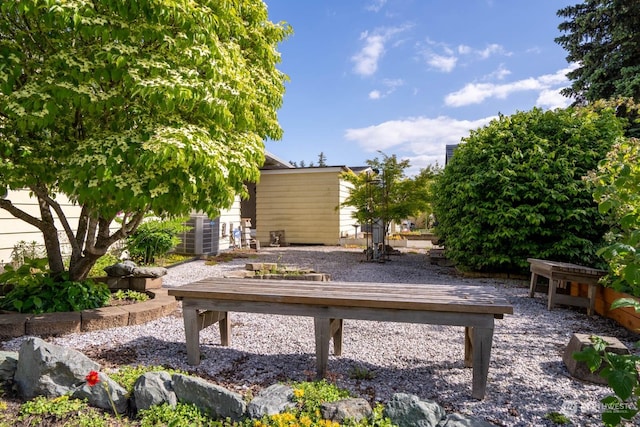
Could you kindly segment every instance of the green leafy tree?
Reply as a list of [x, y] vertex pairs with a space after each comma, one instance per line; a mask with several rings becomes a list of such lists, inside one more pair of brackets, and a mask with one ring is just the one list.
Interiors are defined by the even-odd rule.
[[[0, 6], [0, 189], [29, 189], [39, 202], [39, 217], [25, 211], [8, 199], [0, 199], [0, 207], [42, 231], [52, 274], [65, 271], [58, 238], [58, 223], [68, 239], [72, 251], [68, 271], [71, 279], [84, 278], [94, 263], [113, 243], [132, 234], [149, 210], [163, 217], [185, 215], [196, 209], [215, 216], [220, 208], [229, 207], [237, 194], [246, 194], [243, 182], [257, 180], [264, 157], [264, 139], [280, 139], [282, 131], [275, 115], [282, 102], [286, 76], [275, 68], [281, 57], [275, 48], [290, 32], [288, 25], [269, 22], [265, 4], [259, 0], [221, 2], [213, 0], [135, 1], [108, 0], [63, 2], [54, 0], [3, 0]], [[72, 227], [55, 197], [62, 193], [82, 208], [77, 228]], [[115, 232], [109, 228], [119, 214], [122, 224]]]
[[327, 159], [324, 153], [323, 152], [319, 152], [321, 153], [318, 156], [318, 167], [325, 167], [327, 166], [326, 161]]
[[580, 103], [623, 96], [640, 100], [640, 3], [636, 0], [586, 0], [573, 6], [568, 6], [558, 11], [558, 16], [566, 20], [558, 26], [563, 35], [556, 38], [556, 42], [568, 52], [567, 61], [578, 64], [577, 68], [566, 74], [572, 82], [571, 86], [563, 90], [564, 94], [574, 98]]
[[598, 202], [600, 212], [606, 216], [610, 229], [606, 237], [608, 245], [599, 252], [608, 261], [611, 281], [610, 285], [619, 291], [629, 293], [640, 298], [640, 139], [632, 138], [620, 138], [606, 157], [599, 165], [597, 170], [589, 174], [589, 181], [594, 187], [594, 199]]
[[404, 219], [415, 216], [430, 209], [429, 186], [437, 172], [434, 168], [426, 168], [414, 177], [408, 177], [405, 172], [410, 166], [409, 160], [398, 160], [396, 155], [389, 156], [382, 153], [382, 159], [375, 158], [366, 162], [371, 170], [356, 174], [352, 171], [344, 172], [342, 178], [353, 185], [349, 195], [341, 205], [356, 207], [353, 216], [362, 224], [366, 224], [376, 219], [381, 219], [386, 233], [390, 223], [394, 221], [399, 222]]
[[601, 259], [596, 255], [602, 236], [607, 228], [583, 177], [603, 159], [615, 140], [623, 134], [623, 122], [616, 117], [614, 109], [595, 105], [591, 108], [572, 108], [545, 112], [539, 109], [499, 117], [486, 126], [471, 132], [458, 147], [453, 157], [435, 181], [433, 206], [438, 223], [436, 232], [445, 245], [448, 256], [464, 267], [479, 271], [527, 271], [527, 257], [543, 258], [596, 266]]

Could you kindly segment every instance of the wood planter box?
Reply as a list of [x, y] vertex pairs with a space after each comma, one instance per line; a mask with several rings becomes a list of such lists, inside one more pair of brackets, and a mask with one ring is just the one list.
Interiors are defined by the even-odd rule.
[[[611, 304], [616, 300], [622, 298], [631, 298], [640, 301], [640, 298], [624, 293], [618, 292], [610, 288], [599, 285], [596, 292], [595, 311], [602, 316], [608, 318], [612, 319], [627, 329], [637, 333], [640, 331], [640, 312], [636, 312], [634, 308], [620, 308], [611, 310]], [[587, 290], [588, 286], [583, 284], [572, 284], [571, 289], [571, 295], [576, 296], [587, 296]]]

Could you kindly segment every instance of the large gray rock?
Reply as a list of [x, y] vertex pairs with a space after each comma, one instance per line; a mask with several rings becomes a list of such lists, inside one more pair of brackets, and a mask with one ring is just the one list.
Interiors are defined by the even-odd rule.
[[123, 262], [114, 264], [110, 266], [105, 267], [104, 270], [109, 277], [122, 277], [131, 275], [136, 267], [137, 267], [135, 263], [128, 260]]
[[325, 403], [321, 405], [321, 413], [323, 418], [342, 424], [345, 420], [350, 420], [358, 422], [366, 418], [370, 417], [373, 411], [367, 400], [360, 398], [351, 398], [338, 401]]
[[248, 414], [251, 418], [258, 419], [266, 415], [273, 415], [284, 411], [288, 408], [296, 407], [293, 401], [293, 391], [292, 387], [282, 384], [275, 384], [263, 390], [247, 405], [247, 410]]
[[400, 427], [435, 427], [444, 419], [446, 412], [441, 406], [434, 402], [420, 400], [418, 396], [402, 393], [398, 393], [393, 395], [391, 400], [385, 405], [384, 415], [390, 418], [392, 422]]
[[14, 377], [17, 368], [18, 358], [18, 352], [0, 351], [0, 383], [2, 382], [13, 381]]
[[486, 421], [476, 419], [471, 417], [467, 417], [458, 413], [454, 413], [447, 416], [445, 420], [441, 421], [438, 427], [495, 427], [495, 425]]
[[81, 386], [76, 388], [72, 393], [72, 397], [79, 399], [86, 399], [90, 405], [121, 414], [126, 412], [128, 408], [128, 398], [127, 391], [121, 386], [103, 373], [99, 373], [99, 381], [96, 385], [91, 386], [85, 382]]
[[167, 274], [168, 270], [163, 267], [135, 267], [131, 273], [132, 276], [135, 277], [156, 278], [161, 277]]
[[101, 366], [78, 351], [50, 344], [39, 338], [29, 337], [22, 344], [19, 351], [18, 361], [14, 379], [20, 393], [24, 398], [29, 399], [39, 395], [50, 397], [57, 397], [68, 393], [72, 393], [80, 386], [85, 383], [85, 377], [91, 371], [98, 371]]
[[139, 410], [145, 410], [155, 405], [159, 405], [166, 403], [173, 407], [177, 404], [177, 398], [172, 385], [172, 378], [170, 374], [161, 370], [160, 372], [148, 372], [139, 377], [135, 382], [133, 391], [136, 408]]
[[196, 377], [192, 377], [180, 374], [172, 374], [173, 385], [178, 401], [193, 404], [201, 410], [210, 414], [214, 417], [224, 418], [229, 417], [233, 420], [238, 420], [242, 418], [246, 411], [246, 403], [243, 401], [242, 396], [217, 385], [210, 383], [203, 379]]
[[[588, 334], [574, 333], [571, 338], [563, 354], [563, 360], [570, 374], [574, 377], [586, 381], [605, 385], [609, 382], [599, 374], [605, 368], [604, 363], [599, 369], [594, 372], [591, 371], [586, 362], [578, 361], [572, 357], [574, 353], [582, 351], [588, 347], [592, 347], [593, 345]], [[618, 338], [607, 336], [600, 337], [605, 340], [608, 344], [604, 351], [609, 353], [613, 353], [622, 355], [631, 353], [629, 350]]]

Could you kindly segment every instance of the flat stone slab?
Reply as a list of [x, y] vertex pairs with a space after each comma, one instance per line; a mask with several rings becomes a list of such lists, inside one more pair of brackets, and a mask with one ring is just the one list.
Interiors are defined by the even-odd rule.
[[34, 315], [28, 314], [16, 313], [0, 314], [0, 339], [7, 339], [19, 337], [25, 335], [26, 331], [26, 324], [29, 318]]
[[[574, 377], [586, 381], [599, 384], [607, 385], [607, 380], [599, 375], [604, 366], [602, 366], [597, 371], [592, 373], [586, 363], [578, 361], [572, 357], [573, 353], [582, 351], [587, 347], [594, 346], [590, 339], [590, 335], [586, 334], [574, 333], [567, 346], [563, 355], [563, 360], [569, 372]], [[604, 349], [607, 352], [618, 354], [629, 354], [628, 348], [615, 337], [611, 337], [603, 336], [602, 339], [610, 344]]]
[[110, 328], [116, 327], [127, 326], [129, 323], [129, 311], [120, 307], [102, 307], [95, 309], [85, 310], [81, 312], [82, 323], [81, 328], [82, 332], [88, 332]]
[[81, 312], [60, 312], [58, 313], [46, 313], [32, 316], [26, 323], [25, 335], [46, 336], [60, 335], [81, 332]]

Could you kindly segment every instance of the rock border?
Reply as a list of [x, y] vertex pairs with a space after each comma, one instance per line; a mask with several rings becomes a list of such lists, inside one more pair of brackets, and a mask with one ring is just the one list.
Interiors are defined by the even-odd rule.
[[146, 290], [151, 299], [133, 304], [84, 310], [80, 312], [65, 312], [38, 314], [28, 314], [9, 312], [0, 312], [0, 339], [4, 340], [26, 335], [45, 336], [53, 336], [84, 332], [88, 332], [115, 327], [139, 325], [168, 315], [178, 307], [178, 302], [167, 294], [167, 289], [160, 289]]

